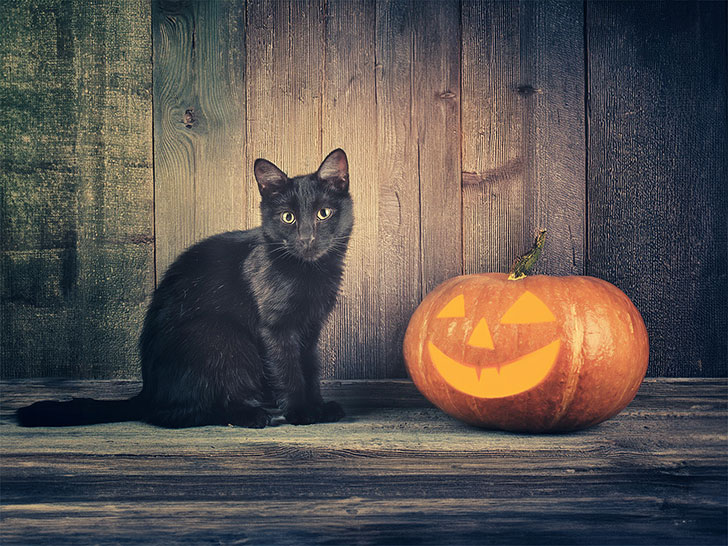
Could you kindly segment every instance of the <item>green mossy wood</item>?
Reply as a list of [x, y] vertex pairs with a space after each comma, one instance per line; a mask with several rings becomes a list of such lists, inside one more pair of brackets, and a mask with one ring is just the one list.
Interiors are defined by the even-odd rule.
[[2, 143], [2, 345], [0, 363], [2, 377], [47, 376], [98, 377], [126, 377], [138, 375], [136, 341], [145, 309], [145, 300], [154, 288], [154, 252], [151, 119], [150, 5], [145, 1], [20, 1], [3, 4], [2, 19], [0, 98], [0, 139]]

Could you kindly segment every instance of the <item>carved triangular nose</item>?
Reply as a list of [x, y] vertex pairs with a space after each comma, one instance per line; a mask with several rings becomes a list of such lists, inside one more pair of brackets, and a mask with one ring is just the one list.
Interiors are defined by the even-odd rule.
[[476, 326], [471, 335], [467, 343], [471, 346], [481, 348], [494, 349], [492, 337], [485, 319], [481, 319]]

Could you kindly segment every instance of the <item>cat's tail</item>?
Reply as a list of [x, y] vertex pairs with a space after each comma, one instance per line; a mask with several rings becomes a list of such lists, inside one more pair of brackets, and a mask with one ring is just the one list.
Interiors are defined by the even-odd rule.
[[74, 398], [69, 401], [60, 402], [47, 400], [34, 403], [29, 406], [18, 409], [16, 414], [19, 425], [25, 427], [53, 427], [83, 425], [116, 422], [141, 420], [144, 414], [141, 397], [139, 395], [126, 400], [98, 400], [87, 398]]

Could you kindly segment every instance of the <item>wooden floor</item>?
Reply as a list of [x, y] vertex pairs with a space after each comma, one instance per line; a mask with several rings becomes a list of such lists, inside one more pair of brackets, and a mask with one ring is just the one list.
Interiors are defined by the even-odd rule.
[[480, 430], [457, 422], [426, 403], [407, 381], [327, 383], [328, 396], [343, 402], [349, 416], [340, 423], [298, 427], [284, 425], [258, 430], [211, 426], [192, 430], [165, 430], [137, 422], [62, 429], [21, 429], [14, 424], [13, 409], [33, 400], [68, 396], [123, 397], [138, 391], [139, 383], [114, 381], [24, 381], [2, 383], [0, 441], [2, 522], [0, 544], [108, 544], [112, 543], [191, 544], [596, 544], [726, 544], [728, 519], [728, 401], [726, 380], [647, 380], [633, 403], [615, 418], [589, 430], [566, 435], [522, 435]]

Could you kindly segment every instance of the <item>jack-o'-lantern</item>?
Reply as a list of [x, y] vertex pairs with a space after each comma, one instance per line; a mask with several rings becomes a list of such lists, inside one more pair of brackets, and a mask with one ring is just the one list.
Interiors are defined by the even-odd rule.
[[473, 425], [514, 431], [547, 432], [576, 430], [597, 424], [621, 411], [634, 397], [644, 377], [648, 361], [647, 333], [641, 316], [627, 296], [612, 284], [596, 278], [581, 276], [558, 277], [524, 275], [540, 254], [546, 233], [542, 229], [532, 251], [516, 261], [510, 275], [493, 273], [460, 276], [444, 282], [426, 297], [411, 318], [404, 340], [404, 356], [408, 371], [418, 389], [434, 404], [449, 414]]

